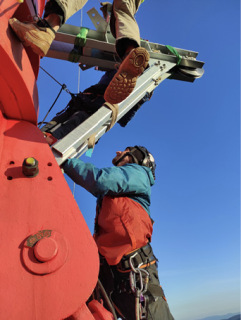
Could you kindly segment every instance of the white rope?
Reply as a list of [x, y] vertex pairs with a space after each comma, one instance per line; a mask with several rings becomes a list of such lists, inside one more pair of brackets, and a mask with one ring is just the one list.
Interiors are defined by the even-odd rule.
[[[79, 94], [80, 90], [80, 68], [78, 65], [78, 84], [77, 91]], [[80, 23], [80, 27], [82, 27], [83, 23], [83, 8], [81, 8], [81, 12]], [[75, 192], [75, 187], [76, 185], [74, 181], [73, 188], [73, 193], [72, 191], [73, 197]]]
[[80, 68], [79, 66], [78, 75], [78, 84], [77, 93], [81, 92], [80, 91]]
[[[78, 65], [78, 86], [77, 91], [79, 94], [80, 90], [80, 68]], [[81, 28], [83, 24], [83, 7], [81, 10], [80, 25]]]
[[80, 25], [82, 28], [83, 22], [83, 7], [81, 10], [81, 21]]
[[75, 198], [75, 189], [76, 183], [74, 181], [73, 188], [73, 192], [72, 193]]

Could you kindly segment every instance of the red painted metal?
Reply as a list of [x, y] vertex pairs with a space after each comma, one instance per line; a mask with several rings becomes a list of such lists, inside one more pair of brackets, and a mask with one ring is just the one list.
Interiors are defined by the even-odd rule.
[[[82, 216], [60, 169], [50, 149], [38, 128], [29, 122], [17, 120], [11, 120], [4, 118], [0, 113], [0, 169], [1, 191], [0, 203], [1, 213], [0, 233], [1, 253], [1, 264], [0, 311], [1, 317], [11, 320], [17, 318], [29, 320], [36, 319], [63, 319], [74, 313], [90, 296], [96, 284], [99, 266], [97, 248], [90, 232]], [[23, 158], [32, 157], [38, 160], [39, 174], [34, 177], [26, 177], [22, 171]], [[50, 249], [50, 261], [40, 261], [38, 256], [48, 257], [50, 243], [41, 243], [53, 238], [55, 247]], [[94, 318], [90, 315], [86, 320]]]
[[[23, 262], [26, 268], [30, 271], [37, 274], [47, 274], [52, 273], [56, 271], [64, 265], [68, 257], [69, 251], [68, 243], [64, 235], [58, 232], [51, 230], [44, 230], [37, 232], [35, 236], [30, 236], [25, 242], [22, 253]], [[34, 244], [29, 244], [29, 239], [33, 238], [33, 237], [43, 234]]]
[[[38, 95], [36, 83], [36, 80], [39, 68], [39, 57], [34, 54], [30, 49], [25, 49], [21, 43], [13, 33], [8, 25], [8, 20], [13, 16], [25, 21], [34, 15], [33, 7], [31, 0], [26, 1], [21, 5], [15, 0], [9, 0], [7, 1], [1, 1], [0, 10], [0, 28], [1, 32], [0, 55], [1, 59], [0, 78], [0, 108], [5, 115], [9, 118], [26, 120], [36, 124], [37, 122], [38, 108]], [[40, 5], [39, 6], [42, 10], [44, 6]], [[44, 3], [44, 1], [39, 1], [39, 3]]]
[[[39, 65], [39, 58], [30, 50], [26, 50], [18, 40], [8, 26], [8, 19], [13, 15], [25, 21], [29, 14], [34, 14], [31, 0], [27, 0], [21, 5], [15, 0], [1, 1], [0, 12], [0, 27], [1, 33], [0, 54], [1, 58], [0, 73], [0, 177], [1, 184], [0, 191], [0, 226], [1, 260], [0, 273], [1, 277], [0, 296], [0, 310], [1, 318], [10, 320], [15, 319], [33, 320], [38, 319], [59, 320], [69, 317], [77, 320], [91, 320], [96, 319], [85, 303], [91, 294], [97, 282], [99, 266], [98, 251], [92, 236], [48, 145], [41, 132], [36, 126], [38, 109], [38, 95], [36, 81]], [[37, 0], [40, 15], [44, 6], [44, 0]], [[31, 175], [31, 165], [36, 165], [35, 172]], [[100, 315], [106, 313], [101, 307], [98, 311]]]
[[[60, 247], [58, 241], [52, 238], [44, 238], [40, 240], [39, 240], [34, 247], [34, 256], [35, 256], [37, 261], [39, 261], [43, 263], [51, 261], [53, 261], [53, 260], [59, 252], [61, 252], [62, 249], [58, 248]], [[65, 262], [65, 258], [62, 263], [62, 266]], [[67, 249], [66, 251], [66, 259], [67, 257]]]
[[66, 319], [64, 320], [87, 320], [85, 319], [91, 320], [95, 320], [94, 316], [92, 314], [89, 309], [86, 305], [87, 304], [83, 304], [75, 313]]
[[111, 313], [104, 308], [102, 304], [101, 304], [97, 301], [96, 300], [92, 300], [88, 305], [88, 307], [92, 313], [95, 319], [96, 320], [114, 320], [112, 313]]

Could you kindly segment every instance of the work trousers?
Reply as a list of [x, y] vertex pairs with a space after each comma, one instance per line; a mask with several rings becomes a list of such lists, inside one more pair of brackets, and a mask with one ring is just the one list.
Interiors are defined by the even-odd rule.
[[[100, 262], [100, 269], [99, 278], [107, 293], [110, 297], [114, 305], [119, 316], [124, 320], [136, 320], [135, 309], [135, 296], [130, 287], [129, 276], [129, 272], [123, 273], [119, 272], [115, 266], [109, 266], [104, 258], [101, 255]], [[149, 279], [148, 288], [145, 294], [145, 298], [147, 302], [146, 313], [147, 315], [145, 319], [148, 320], [174, 320], [174, 319], [171, 313], [162, 288], [161, 288], [158, 276], [157, 265], [155, 263], [145, 268], [145, 269], [149, 274]]]
[[[123, 44], [123, 40], [126, 39], [131, 40], [136, 46], [140, 46], [140, 37], [139, 28], [134, 16], [138, 9], [142, 1], [143, 0], [114, 0], [113, 5], [114, 23], [115, 27], [116, 47], [117, 53], [122, 57], [124, 53], [122, 51]], [[88, 0], [50, 0], [46, 3], [45, 12], [45, 16], [51, 13], [55, 13], [62, 15], [62, 24], [66, 22], [72, 15], [78, 11], [85, 5]], [[56, 3], [60, 9], [56, 12]]]

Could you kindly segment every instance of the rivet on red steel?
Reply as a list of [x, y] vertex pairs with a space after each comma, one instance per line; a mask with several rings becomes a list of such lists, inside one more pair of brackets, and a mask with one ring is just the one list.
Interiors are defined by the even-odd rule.
[[42, 239], [38, 241], [34, 247], [34, 254], [36, 258], [37, 259], [42, 262], [46, 262], [51, 260], [57, 255], [58, 249], [58, 245], [56, 241], [52, 238], [42, 238]]

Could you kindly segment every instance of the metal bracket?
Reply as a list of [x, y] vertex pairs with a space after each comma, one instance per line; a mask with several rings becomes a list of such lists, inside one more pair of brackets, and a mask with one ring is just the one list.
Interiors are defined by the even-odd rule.
[[95, 8], [93, 8], [88, 11], [87, 12], [88, 15], [95, 27], [98, 32], [106, 32], [108, 27], [108, 23], [103, 19]]

